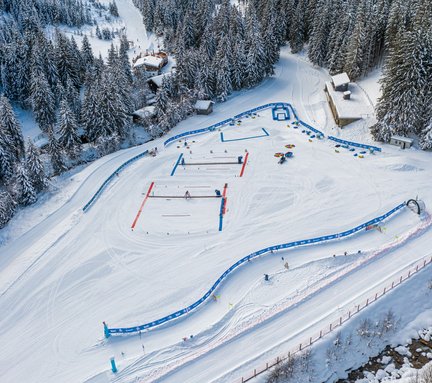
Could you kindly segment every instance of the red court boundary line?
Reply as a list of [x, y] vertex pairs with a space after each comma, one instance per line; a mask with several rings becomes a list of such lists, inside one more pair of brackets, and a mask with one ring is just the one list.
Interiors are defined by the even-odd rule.
[[245, 158], [243, 165], [241, 169], [240, 176], [241, 178], [243, 175], [244, 171], [248, 158], [249, 152], [247, 152]]
[[224, 206], [222, 213], [224, 216], [226, 212], [226, 210], [227, 201], [226, 194], [228, 184], [226, 183], [225, 183], [223, 191], [223, 198], [225, 199]]
[[135, 218], [131, 227], [132, 231], [134, 229], [142, 211], [144, 205], [147, 200], [148, 199], [152, 189], [154, 185], [154, 183], [153, 181], [150, 185], [150, 186], [144, 199], [143, 200], [139, 210]]

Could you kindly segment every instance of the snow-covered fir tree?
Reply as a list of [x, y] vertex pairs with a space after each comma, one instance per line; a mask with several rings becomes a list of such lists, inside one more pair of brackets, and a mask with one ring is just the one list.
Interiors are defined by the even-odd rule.
[[420, 147], [425, 150], [432, 150], [432, 116], [429, 122], [425, 128], [422, 133], [422, 137], [420, 143]]
[[119, 17], [119, 14], [116, 2], [113, 0], [113, 1], [109, 3], [109, 11], [111, 15], [115, 17]]
[[24, 205], [29, 205], [35, 203], [37, 200], [37, 194], [27, 170], [27, 164], [25, 160], [24, 160], [16, 165], [13, 187], [13, 192], [15, 199], [19, 204]]
[[57, 175], [68, 169], [65, 164], [63, 152], [62, 148], [59, 144], [51, 129], [48, 133], [49, 142], [48, 144], [47, 151], [50, 157], [51, 163], [53, 169], [54, 175]]
[[26, 167], [28, 175], [36, 192], [39, 192], [46, 188], [48, 184], [48, 182], [43, 163], [41, 159], [40, 154], [38, 149], [29, 138], [26, 150], [26, 157], [25, 155], [26, 163]]
[[3, 145], [7, 145], [9, 147], [4, 149], [9, 151], [15, 160], [18, 160], [24, 153], [24, 142], [22, 134], [21, 127], [17, 119], [9, 101], [5, 96], [0, 96], [0, 134], [2, 137], [2, 141]]
[[31, 89], [31, 94], [30, 96], [32, 108], [36, 121], [43, 132], [47, 132], [54, 123], [55, 121], [55, 99], [44, 73], [37, 71], [32, 72]]
[[80, 139], [78, 133], [78, 125], [74, 114], [71, 110], [66, 99], [61, 102], [60, 110], [58, 130], [58, 140], [59, 144], [63, 147], [66, 152], [71, 158], [76, 159], [79, 153], [79, 149]]
[[13, 216], [15, 212], [16, 206], [16, 204], [11, 195], [8, 191], [1, 191], [0, 189], [0, 229], [6, 226], [6, 225]]
[[9, 149], [11, 147], [5, 139], [5, 135], [2, 134], [0, 129], [0, 181], [4, 181], [2, 182], [6, 185], [13, 176], [13, 171], [15, 160], [12, 154]]

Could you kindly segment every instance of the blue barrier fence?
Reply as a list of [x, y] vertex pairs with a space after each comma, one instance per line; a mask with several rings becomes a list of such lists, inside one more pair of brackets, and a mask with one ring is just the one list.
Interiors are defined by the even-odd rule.
[[304, 126], [318, 134], [324, 135], [322, 132], [305, 123], [299, 119], [297, 114], [293, 106], [289, 103], [277, 102], [279, 103], [271, 103], [262, 105], [246, 111], [234, 116], [233, 118], [230, 118], [205, 128], [200, 129], [192, 131], [185, 132], [172, 137], [168, 139], [164, 142], [164, 147], [179, 139], [199, 134], [210, 132], [222, 126], [230, 124], [243, 117], [251, 115], [259, 111], [270, 108], [280, 108], [291, 109], [293, 116]]
[[359, 147], [359, 148], [370, 149], [372, 150], [381, 152], [381, 148], [375, 146], [353, 142], [337, 138], [332, 136], [328, 136], [328, 139], [345, 145]]
[[312, 131], [319, 135], [322, 135], [324, 138], [324, 134], [322, 132], [306, 123], [300, 120], [300, 124]]
[[141, 158], [147, 154], [149, 150], [145, 150], [145, 151], [136, 156], [133, 157], [124, 163], [119, 167], [107, 178], [96, 192], [83, 208], [82, 211], [87, 212], [92, 205], [100, 196], [105, 189], [114, 178], [128, 166], [137, 160]]
[[[274, 251], [298, 247], [335, 240], [347, 237], [356, 233], [364, 229], [368, 226], [381, 222], [390, 216], [399, 211], [406, 206], [406, 203], [402, 203], [386, 213], [360, 225], [352, 229], [339, 233], [303, 240], [272, 246], [259, 250], [244, 257], [238, 261], [229, 268], [220, 276], [209, 290], [198, 300], [189, 306], [157, 320], [135, 327], [119, 328], [109, 328], [105, 327], [105, 336], [109, 336], [118, 334], [123, 335], [134, 333], [156, 327], [188, 314], [206, 301], [214, 292], [221, 283], [237, 268], [255, 258], [267, 253]], [[222, 212], [224, 202], [222, 198], [221, 207]]]

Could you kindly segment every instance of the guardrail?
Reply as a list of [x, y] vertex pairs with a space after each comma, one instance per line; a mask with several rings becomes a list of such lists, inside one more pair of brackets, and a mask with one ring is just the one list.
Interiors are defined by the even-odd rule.
[[358, 143], [341, 139], [332, 136], [328, 136], [327, 138], [333, 141], [344, 144], [349, 146], [353, 146], [366, 149], [370, 149], [372, 150], [381, 152], [381, 148], [372, 145], [362, 144]]
[[[300, 120], [293, 106], [289, 103], [278, 102], [276, 103], [270, 103], [259, 106], [236, 115], [232, 118], [227, 119], [205, 128], [185, 132], [172, 137], [168, 139], [164, 142], [164, 146], [166, 146], [178, 139], [213, 131], [217, 128], [234, 122], [235, 120], [262, 110], [275, 107], [285, 107], [290, 108], [296, 120], [301, 124], [314, 132], [323, 136], [325, 135], [319, 130]], [[109, 176], [90, 200], [83, 208], [83, 211], [86, 212], [101, 194], [106, 187], [112, 180], [116, 173], [118, 173], [131, 163], [148, 153], [148, 150], [127, 161]], [[362, 144], [344, 140], [332, 136], [328, 136], [329, 139], [341, 143], [367, 149], [372, 149], [376, 151], [381, 151], [381, 148], [370, 145]]]
[[146, 155], [148, 152], [148, 150], [145, 150], [145, 151], [133, 157], [124, 163], [113, 172], [102, 184], [96, 192], [83, 208], [82, 211], [87, 212], [94, 202], [97, 200], [108, 185], [114, 178], [128, 166], [132, 163]]
[[322, 132], [299, 120], [298, 116], [293, 107], [290, 103], [276, 102], [278, 103], [271, 103], [265, 104], [243, 112], [233, 117], [212, 125], [208, 127], [196, 130], [185, 132], [172, 137], [168, 139], [164, 142], [164, 147], [175, 141], [179, 139], [195, 135], [209, 132], [213, 131], [217, 128], [235, 122], [235, 120], [239, 119], [245, 116], [265, 109], [277, 107], [283, 107], [290, 108], [296, 120], [315, 132], [324, 136]]
[[427, 257], [418, 263], [405, 274], [392, 281], [391, 285], [386, 286], [381, 290], [377, 292], [365, 301], [353, 307], [336, 321], [332, 322], [315, 335], [310, 337], [289, 352], [270, 361], [258, 368], [255, 368], [251, 374], [244, 376], [234, 382], [235, 383], [245, 383], [266, 372], [272, 368], [285, 361], [306, 349], [326, 335], [332, 332], [360, 312], [366, 308], [372, 303], [376, 301], [414, 275], [432, 263], [432, 257]]
[[314, 128], [308, 124], [300, 120], [301, 121], [299, 121], [301, 125], [305, 126], [305, 127], [319, 135], [323, 136], [324, 138], [324, 134], [320, 131], [318, 129]]
[[354, 228], [343, 232], [314, 238], [291, 242], [268, 247], [252, 253], [244, 257], [235, 263], [222, 274], [205, 294], [195, 302], [189, 306], [157, 320], [139, 326], [120, 328], [110, 328], [104, 323], [104, 333], [107, 338], [113, 335], [127, 335], [156, 327], [179, 318], [188, 314], [204, 303], [230, 274], [239, 267], [264, 254], [280, 250], [303, 246], [335, 240], [347, 237], [356, 233], [366, 228], [366, 227], [383, 221], [406, 206], [406, 203], [404, 202], [386, 213]]

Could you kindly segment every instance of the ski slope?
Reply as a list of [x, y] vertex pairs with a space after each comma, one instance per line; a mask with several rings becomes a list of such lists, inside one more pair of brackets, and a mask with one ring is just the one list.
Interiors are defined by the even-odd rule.
[[[162, 317], [190, 304], [203, 295], [228, 267], [249, 253], [271, 245], [342, 232], [386, 212], [403, 201], [419, 195], [429, 207], [432, 202], [430, 154], [384, 146], [383, 152], [360, 159], [342, 148], [338, 154], [332, 141], [312, 139], [288, 122], [273, 121], [270, 109], [253, 118], [243, 118], [241, 124], [223, 127], [224, 138], [233, 140], [222, 143], [219, 131], [192, 137], [163, 148], [165, 137], [142, 146], [115, 153], [95, 162], [74, 177], [75, 189], [60, 208], [14, 241], [1, 248], [0, 267], [0, 289], [1, 333], [0, 366], [3, 380], [13, 383], [31, 379], [35, 382], [192, 382], [232, 382], [252, 363], [289, 348], [336, 317], [343, 311], [430, 253], [428, 222], [406, 209], [384, 223], [382, 232], [371, 230], [336, 242], [279, 252], [262, 257], [239, 269], [216, 292], [216, 297], [182, 319], [134, 336], [104, 338], [102, 320], [112, 327], [136, 326]], [[207, 126], [262, 104], [284, 100], [292, 104], [302, 120], [328, 134], [337, 135], [322, 90], [326, 75], [283, 49], [275, 76], [256, 88], [239, 93], [226, 103], [216, 105], [213, 115], [192, 117], [177, 126], [172, 135]], [[88, 211], [83, 213], [82, 208], [110, 174], [132, 157], [154, 147], [159, 148], [157, 157], [146, 156], [130, 165], [114, 179]], [[193, 196], [214, 195], [214, 189], [223, 190], [225, 183], [227, 201], [222, 231], [219, 231], [220, 199], [153, 198], [157, 196], [184, 196], [186, 189]], [[274, 153], [287, 151], [286, 144], [294, 144], [294, 157], [279, 165]], [[131, 227], [152, 182], [154, 195], [145, 202], [135, 228]], [[239, 164], [225, 164], [244, 154], [249, 153], [243, 176]], [[172, 171], [182, 153], [186, 163], [205, 163], [204, 165], [178, 166], [172, 177]], [[112, 375], [109, 363], [110, 356], [116, 357], [119, 373]], [[263, 273], [269, 274], [270, 282], [263, 281]], [[289, 271], [283, 267], [288, 260]]]

